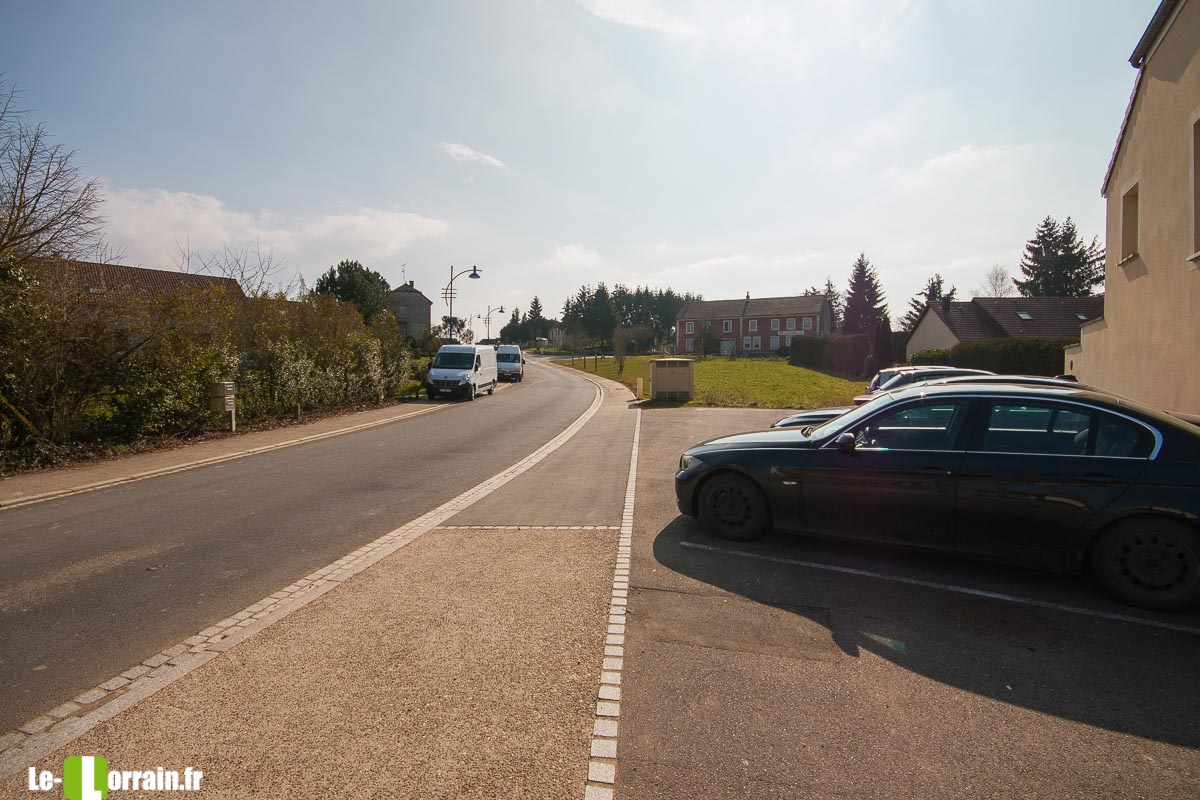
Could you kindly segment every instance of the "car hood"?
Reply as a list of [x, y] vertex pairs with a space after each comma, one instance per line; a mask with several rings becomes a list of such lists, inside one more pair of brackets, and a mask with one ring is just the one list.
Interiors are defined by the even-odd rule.
[[686, 452], [692, 455], [719, 450], [746, 448], [765, 448], [778, 447], [782, 448], [815, 447], [817, 443], [801, 434], [798, 428], [780, 428], [725, 436], [705, 441], [688, 448]]

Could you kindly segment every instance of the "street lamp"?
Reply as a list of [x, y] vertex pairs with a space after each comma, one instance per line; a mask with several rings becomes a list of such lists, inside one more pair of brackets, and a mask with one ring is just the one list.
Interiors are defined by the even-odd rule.
[[449, 305], [449, 332], [448, 343], [453, 343], [453, 331], [454, 327], [453, 304], [454, 296], [455, 292], [453, 288], [454, 280], [467, 273], [470, 279], [479, 279], [481, 276], [478, 270], [475, 266], [468, 270], [463, 270], [455, 275], [453, 265], [450, 265], [450, 271], [451, 277], [448, 285], [443, 289], [443, 298]]
[[487, 328], [487, 338], [490, 339], [490, 323], [491, 315], [494, 311], [503, 314], [505, 310], [503, 306], [497, 308], [493, 308], [489, 306], [486, 313], [482, 318]]

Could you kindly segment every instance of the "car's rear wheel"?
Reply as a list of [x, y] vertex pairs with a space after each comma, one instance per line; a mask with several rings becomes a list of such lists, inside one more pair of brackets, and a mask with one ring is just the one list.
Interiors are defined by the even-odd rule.
[[1200, 534], [1186, 525], [1171, 520], [1147, 518], [1124, 521], [1102, 532], [1089, 553], [1089, 569], [1094, 578], [1106, 591], [1126, 603], [1148, 609], [1169, 611], [1185, 609], [1200, 603]]
[[766, 497], [752, 481], [744, 477], [730, 473], [723, 473], [712, 477], [702, 487], [699, 500], [699, 516], [709, 529], [721, 538], [736, 541], [745, 541], [757, 538], [765, 533], [769, 524], [770, 515]]

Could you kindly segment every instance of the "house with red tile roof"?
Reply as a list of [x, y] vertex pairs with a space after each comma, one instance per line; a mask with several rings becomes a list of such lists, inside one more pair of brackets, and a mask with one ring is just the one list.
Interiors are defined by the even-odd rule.
[[831, 328], [831, 310], [828, 298], [822, 295], [763, 298], [751, 298], [749, 292], [743, 300], [692, 301], [683, 307], [676, 318], [676, 353], [680, 355], [699, 354], [703, 352], [702, 338], [706, 337], [719, 342], [719, 354], [726, 355], [759, 354], [771, 353], [789, 344], [793, 336], [828, 335]]
[[176, 292], [209, 289], [220, 289], [228, 293], [230, 297], [244, 299], [245, 295], [239, 283], [232, 278], [184, 272], [70, 260], [48, 262], [42, 273], [48, 279], [70, 288], [75, 288], [99, 297], [111, 293], [131, 293], [147, 296], [160, 296]]
[[1066, 338], [1078, 337], [1081, 325], [1104, 315], [1104, 296], [1074, 298], [1022, 297], [996, 298], [976, 298], [966, 302], [943, 301], [927, 304], [906, 341], [905, 352], [908, 359], [917, 351], [938, 348], [949, 349], [964, 341], [1005, 337]]

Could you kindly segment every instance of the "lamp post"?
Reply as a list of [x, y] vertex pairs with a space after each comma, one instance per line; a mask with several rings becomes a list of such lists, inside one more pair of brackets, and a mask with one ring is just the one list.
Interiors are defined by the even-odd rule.
[[454, 280], [466, 273], [470, 279], [479, 279], [481, 276], [478, 270], [475, 266], [468, 270], [463, 270], [455, 275], [453, 265], [450, 265], [450, 271], [451, 277], [448, 285], [443, 290], [443, 299], [449, 304], [449, 322], [448, 326], [449, 330], [448, 343], [453, 343], [454, 318], [453, 313], [453, 302], [455, 292], [453, 288]]
[[497, 308], [493, 308], [489, 306], [483, 318], [487, 329], [487, 338], [490, 339], [490, 323], [491, 315], [494, 311], [503, 314], [505, 310], [503, 306]]

